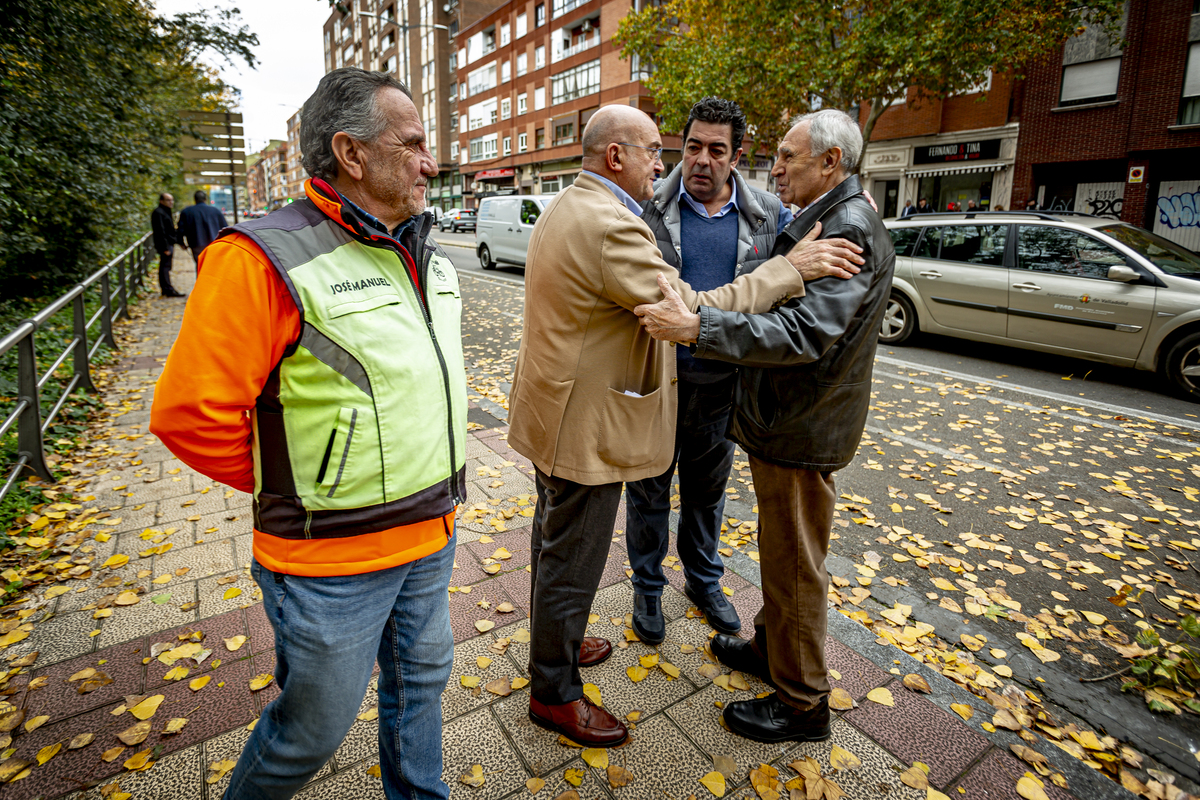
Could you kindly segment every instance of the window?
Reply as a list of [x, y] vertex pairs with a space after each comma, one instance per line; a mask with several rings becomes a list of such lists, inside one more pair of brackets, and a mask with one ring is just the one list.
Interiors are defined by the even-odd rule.
[[490, 134], [485, 136], [470, 140], [470, 157], [472, 161], [497, 157], [497, 142], [498, 138], [497, 134]]
[[527, 13], [519, 13], [515, 19], [515, 38], [519, 39], [527, 34]]
[[536, 149], [543, 149], [545, 146], [545, 128], [540, 128], [536, 130], [535, 139], [535, 143]]
[[506, 156], [510, 155], [512, 150], [511, 146], [512, 138], [507, 136], [503, 138], [503, 147], [502, 154]]
[[546, 21], [545, 4], [538, 4], [535, 8], [535, 27], [540, 27], [544, 25]]
[[519, 133], [518, 136], [518, 152], [526, 152], [528, 148], [527, 141], [527, 133]]
[[889, 230], [892, 240], [896, 256], [901, 257], [910, 256], [918, 239], [922, 229], [913, 227], [915, 228], [897, 228]]
[[552, 77], [552, 104], [557, 104], [600, 91], [600, 61], [598, 59], [573, 68]]
[[459, 154], [459, 145], [457, 141], [452, 141], [450, 145], [450, 156], [452, 160], [457, 159]]
[[545, 51], [545, 46], [537, 46], [535, 49], [535, 70], [543, 68], [546, 64]]
[[532, 225], [536, 223], [537, 219], [541, 213], [541, 209], [535, 201], [527, 200], [523, 200], [521, 204], [520, 215], [520, 220], [522, 224]]
[[554, 125], [554, 146], [569, 144], [574, 143], [574, 121]]
[[1064, 66], [1060, 99], [1060, 106], [1066, 106], [1111, 101], [1116, 99], [1121, 63], [1121, 58], [1117, 57]]
[[494, 62], [470, 73], [468, 77], [468, 90], [470, 96], [496, 87], [496, 66]]
[[1003, 266], [1004, 261], [1006, 234], [1009, 226], [1001, 225], [982, 226], [978, 225], [960, 225], [941, 227], [941, 245], [939, 259], [945, 261], [952, 261], [984, 265]]
[[633, 82], [647, 80], [651, 75], [653, 71], [652, 63], [648, 62], [643, 63], [636, 53], [631, 56], [631, 76], [630, 80]]
[[449, 130], [453, 132], [458, 130], [459, 124], [459, 116], [456, 114], [449, 114]]
[[521, 76], [527, 73], [528, 58], [528, 54], [524, 52], [517, 54], [517, 63], [516, 72], [517, 76]]
[[557, 193], [560, 189], [560, 180], [558, 176], [554, 176], [547, 178], [543, 178], [541, 192], [544, 194], [552, 194]]
[[1200, 43], [1194, 43], [1190, 45], [1183, 89], [1179, 124], [1200, 124]]
[[511, 99], [506, 97], [501, 100], [500, 105], [500, 119], [508, 119], [511, 115]]
[[527, 113], [527, 93], [522, 93], [517, 96], [517, 113], [520, 115]]
[[1018, 268], [1072, 276], [1106, 279], [1110, 266], [1125, 265], [1126, 259], [1111, 247], [1086, 234], [1071, 230], [1047, 226], [1021, 226], [1018, 238]]
[[459, 129], [464, 131], [468, 130], [468, 119], [467, 115], [463, 114], [459, 116]]
[[509, 23], [505, 23], [501, 26], [500, 33], [500, 46], [504, 46], [510, 43], [511, 39], [511, 29]]
[[545, 92], [545, 86], [540, 86], [535, 88], [534, 107], [535, 111], [544, 109], [546, 105]]
[[501, 66], [501, 76], [500, 83], [507, 83], [511, 78], [511, 61], [506, 59]]
[[472, 105], [468, 110], [468, 115], [469, 127], [464, 129], [470, 130], [474, 130], [496, 122], [497, 106], [498, 102], [496, 98], [492, 98]]
[[458, 86], [457, 82], [450, 82], [449, 89], [448, 93], [450, 101], [453, 102], [457, 98], [458, 94]]

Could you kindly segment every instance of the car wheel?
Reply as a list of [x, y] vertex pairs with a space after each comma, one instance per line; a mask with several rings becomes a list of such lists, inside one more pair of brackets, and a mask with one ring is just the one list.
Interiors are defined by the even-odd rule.
[[495, 262], [492, 260], [488, 246], [486, 244], [480, 245], [478, 253], [480, 264], [482, 269], [489, 270], [495, 268]]
[[917, 318], [915, 310], [911, 302], [904, 295], [893, 291], [887, 303], [880, 331], [879, 342], [886, 344], [901, 344], [911, 338], [917, 327]]
[[1200, 402], [1200, 333], [1193, 333], [1178, 341], [1168, 352], [1165, 363], [1165, 371], [1169, 380], [1183, 396], [1195, 402]]

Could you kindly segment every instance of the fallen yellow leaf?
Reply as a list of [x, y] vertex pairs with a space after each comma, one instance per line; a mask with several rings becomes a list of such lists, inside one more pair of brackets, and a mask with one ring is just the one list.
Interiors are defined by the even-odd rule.
[[886, 687], [880, 687], [870, 691], [867, 695], [866, 699], [881, 705], [890, 707], [894, 707], [895, 703], [892, 693]]
[[273, 681], [273, 675], [263, 673], [256, 676], [251, 680], [249, 686], [252, 691], [258, 691], [264, 688]]
[[711, 771], [698, 780], [703, 785], [714, 795], [719, 798], [723, 797], [726, 791], [726, 780], [724, 775], [716, 771]]
[[591, 767], [597, 769], [607, 769], [609, 763], [608, 750], [599, 748], [589, 748], [583, 750], [581, 756], [585, 762]]

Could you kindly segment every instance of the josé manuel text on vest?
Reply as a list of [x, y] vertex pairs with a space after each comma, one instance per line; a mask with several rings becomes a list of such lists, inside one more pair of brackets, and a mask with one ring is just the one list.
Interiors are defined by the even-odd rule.
[[371, 235], [344, 209], [341, 225], [306, 198], [268, 216], [229, 228], [250, 237], [270, 259], [301, 313], [301, 336], [273, 370], [252, 414], [255, 475], [254, 522], [257, 531], [284, 538], [337, 538], [382, 530], [445, 516], [465, 499], [466, 382], [460, 329], [461, 301], [457, 275], [445, 251], [426, 239], [430, 222], [423, 220], [412, 256], [389, 237]]

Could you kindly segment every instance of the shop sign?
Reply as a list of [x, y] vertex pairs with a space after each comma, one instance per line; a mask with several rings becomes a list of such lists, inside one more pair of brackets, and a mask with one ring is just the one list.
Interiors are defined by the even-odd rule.
[[940, 144], [914, 148], [914, 154], [913, 161], [914, 165], [993, 159], [999, 158], [1001, 139], [984, 140], [955, 143]]
[[475, 181], [494, 178], [513, 177], [515, 173], [514, 168], [500, 168], [481, 171], [475, 174]]

